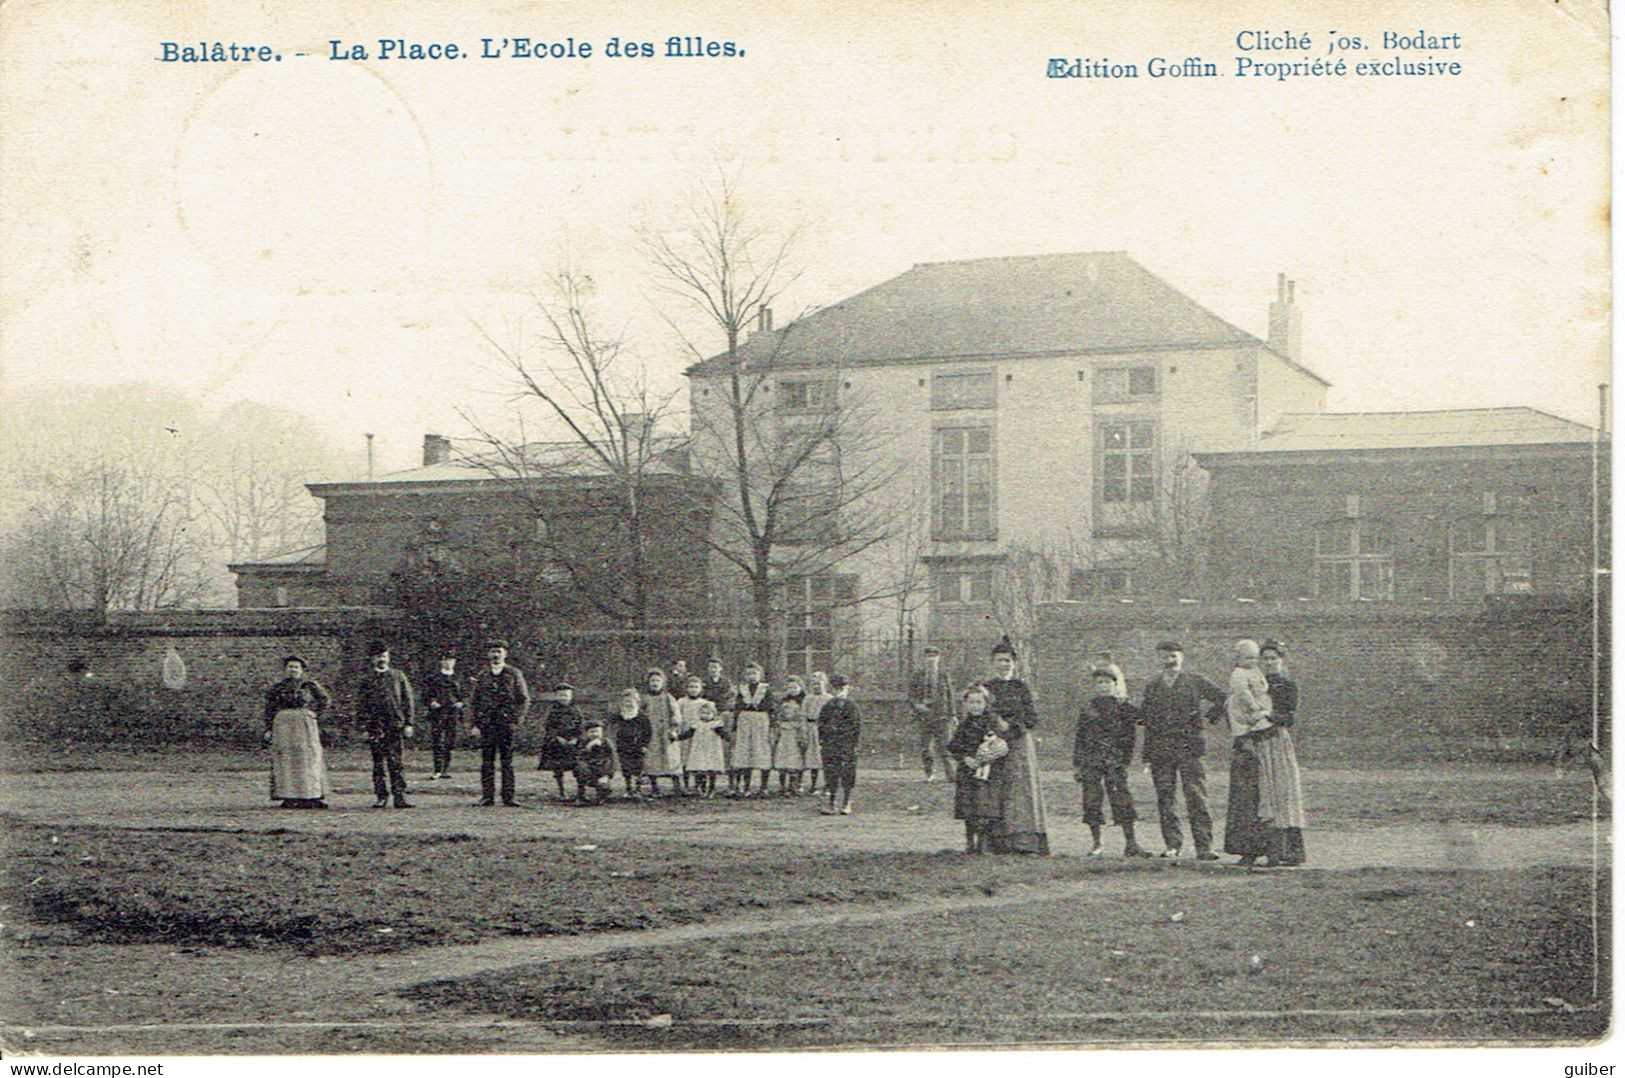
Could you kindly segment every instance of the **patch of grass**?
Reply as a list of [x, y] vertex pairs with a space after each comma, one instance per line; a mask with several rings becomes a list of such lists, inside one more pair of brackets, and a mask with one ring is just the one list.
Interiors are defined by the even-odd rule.
[[[674, 925], [781, 907], [889, 901], [917, 895], [952, 895], [1011, 885], [1081, 877], [1104, 867], [1076, 858], [974, 859], [958, 854], [845, 853], [776, 847], [737, 848], [665, 843], [606, 842], [594, 849], [576, 849], [577, 840], [311, 834], [280, 832], [151, 831], [13, 826], [7, 836], [6, 864], [0, 875], [0, 900], [65, 942], [182, 942], [193, 945], [286, 946], [314, 954], [393, 950], [418, 945], [464, 943], [500, 936], [565, 935]], [[1169, 866], [1138, 866], [1153, 873]]]
[[406, 994], [418, 1004], [574, 1026], [617, 1049], [704, 1049], [1118, 1041], [1398, 1039], [1585, 1041], [1607, 1032], [1609, 984], [1591, 998], [1590, 876], [1579, 870], [1468, 872], [1374, 870], [1347, 874], [1293, 873], [1191, 877], [1188, 885], [1137, 890], [1133, 874], [1113, 873], [1092, 893], [1024, 906], [917, 916], [894, 922], [796, 930], [641, 950], [415, 987]]

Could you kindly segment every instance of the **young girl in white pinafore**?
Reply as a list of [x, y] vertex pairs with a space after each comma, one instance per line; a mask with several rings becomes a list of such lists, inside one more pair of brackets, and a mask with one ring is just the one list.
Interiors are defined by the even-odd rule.
[[827, 673], [816, 670], [810, 677], [812, 691], [802, 700], [802, 721], [807, 735], [803, 755], [803, 767], [808, 776], [807, 794], [816, 793], [819, 775], [823, 768], [822, 751], [818, 723], [819, 712], [833, 697], [829, 690]]
[[800, 795], [806, 742], [806, 724], [802, 715], [806, 694], [799, 676], [790, 675], [786, 682], [788, 691], [780, 700], [774, 722], [773, 753], [773, 767], [778, 773], [780, 796]]
[[714, 704], [702, 696], [703, 684], [699, 676], [691, 676], [686, 687], [686, 696], [677, 702], [678, 726], [676, 736], [688, 745], [685, 767], [695, 794], [708, 798], [714, 797], [717, 775], [725, 769], [725, 747], [722, 732], [723, 722]]
[[[775, 704], [770, 686], [762, 678], [763, 672], [759, 664], [751, 663], [744, 668], [744, 683], [737, 686], [732, 708], [734, 715], [734, 737], [730, 746], [729, 767], [740, 776], [740, 793], [745, 797], [761, 796], [767, 792], [768, 774], [773, 766], [771, 727]], [[754, 793], [751, 788], [752, 771], [759, 775], [759, 787]]]

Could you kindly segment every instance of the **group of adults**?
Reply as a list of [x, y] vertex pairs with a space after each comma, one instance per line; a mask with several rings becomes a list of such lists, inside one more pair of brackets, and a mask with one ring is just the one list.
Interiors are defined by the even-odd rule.
[[[1126, 779], [1141, 730], [1140, 756], [1151, 773], [1166, 858], [1182, 855], [1186, 825], [1196, 859], [1217, 861], [1204, 764], [1207, 725], [1223, 724], [1231, 736], [1230, 779], [1223, 849], [1251, 868], [1303, 864], [1305, 818], [1300, 775], [1291, 730], [1297, 721], [1298, 687], [1285, 673], [1286, 647], [1277, 640], [1237, 640], [1226, 688], [1185, 667], [1185, 648], [1171, 639], [1156, 645], [1158, 671], [1146, 680], [1139, 704], [1129, 703], [1126, 680], [1108, 652], [1097, 655], [1085, 678], [1091, 694], [1081, 706], [1074, 736], [1074, 774], [1083, 788], [1083, 817], [1095, 836], [1092, 854], [1101, 855], [1102, 802], [1110, 803], [1112, 822], [1124, 830], [1126, 857], [1152, 856], [1135, 841], [1135, 811]], [[1015, 673], [1018, 656], [1007, 636], [991, 650], [992, 675], [956, 695], [935, 649], [927, 648], [925, 666], [910, 679], [909, 700], [916, 719], [924, 777], [933, 782], [937, 764], [956, 778], [955, 817], [965, 822], [967, 852], [1047, 853], [1047, 819], [1032, 733], [1037, 724], [1031, 689]], [[1176, 804], [1182, 793], [1187, 816], [1183, 825]]]

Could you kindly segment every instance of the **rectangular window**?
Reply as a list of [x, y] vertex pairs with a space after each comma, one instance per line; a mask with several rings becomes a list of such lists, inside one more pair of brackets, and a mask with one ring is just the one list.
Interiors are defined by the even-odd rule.
[[984, 604], [990, 602], [993, 584], [993, 572], [989, 569], [979, 570], [938, 570], [934, 590], [935, 600], [938, 605]]
[[852, 603], [856, 593], [856, 577], [849, 574], [822, 573], [815, 575], [789, 578], [786, 582], [787, 672], [806, 677], [816, 670], [830, 671], [836, 657], [836, 610]]
[[1130, 367], [1107, 367], [1096, 369], [1092, 395], [1094, 403], [1122, 403], [1155, 398], [1158, 391], [1156, 366], [1147, 365]]
[[1364, 517], [1350, 519], [1339, 519], [1323, 523], [1315, 529], [1315, 584], [1317, 597], [1331, 599], [1376, 600], [1393, 598], [1392, 532], [1385, 522]]
[[[1486, 515], [1458, 519], [1450, 525], [1450, 590], [1453, 598], [1471, 599], [1486, 595], [1528, 593], [1532, 588], [1531, 530], [1527, 520], [1517, 517]], [[1493, 510], [1495, 503], [1492, 496], [1485, 499], [1486, 508]]]
[[778, 382], [778, 395], [775, 403], [778, 412], [818, 412], [831, 410], [835, 402], [835, 382], [827, 379], [789, 379]]
[[1102, 482], [1101, 499], [1107, 504], [1152, 502], [1155, 496], [1154, 450], [1155, 438], [1153, 425], [1149, 423], [1114, 423], [1102, 425], [1100, 458]]
[[933, 375], [931, 387], [931, 406], [933, 410], [972, 409], [993, 409], [996, 405], [996, 390], [995, 373], [991, 371], [981, 371]]
[[993, 432], [989, 426], [972, 427], [943, 427], [934, 431], [933, 466], [934, 537], [938, 540], [995, 538], [994, 499]]

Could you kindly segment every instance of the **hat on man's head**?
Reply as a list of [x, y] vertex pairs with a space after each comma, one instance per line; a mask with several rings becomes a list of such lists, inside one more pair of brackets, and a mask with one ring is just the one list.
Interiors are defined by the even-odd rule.
[[501, 649], [505, 651], [509, 648], [508, 641], [501, 639], [491, 639], [486, 641], [484, 650]]
[[926, 645], [923, 650], [922, 654], [927, 657], [942, 655], [941, 649], [935, 645]]
[[1260, 645], [1260, 653], [1271, 651], [1275, 652], [1277, 656], [1282, 657], [1286, 654], [1286, 649], [1283, 643], [1272, 638], [1267, 638]]
[[308, 664], [301, 656], [294, 654], [286, 655], [282, 660], [282, 664], [285, 666], [291, 663], [297, 663], [303, 667], [308, 668]]
[[1182, 652], [1185, 650], [1180, 643], [1168, 639], [1158, 643], [1155, 649], [1158, 652]]
[[849, 680], [843, 675], [839, 674], [834, 674], [829, 677], [828, 681], [831, 688], [837, 690], [846, 687], [850, 684]]
[[376, 640], [369, 644], [367, 653], [368, 657], [374, 657], [386, 654], [389, 650], [389, 645], [385, 642], [380, 640]]
[[582, 725], [582, 730], [596, 729], [603, 729], [606, 725], [601, 719], [595, 718], [589, 718]]
[[1007, 655], [1013, 659], [1017, 658], [1018, 654], [1008, 634], [1004, 634], [991, 650], [991, 654], [994, 658], [1000, 655]]
[[561, 681], [555, 685], [555, 692], [573, 691], [573, 687], [569, 682]]
[[723, 665], [723, 661], [721, 657], [717, 655], [712, 655], [707, 661], [707, 665], [714, 664]]

